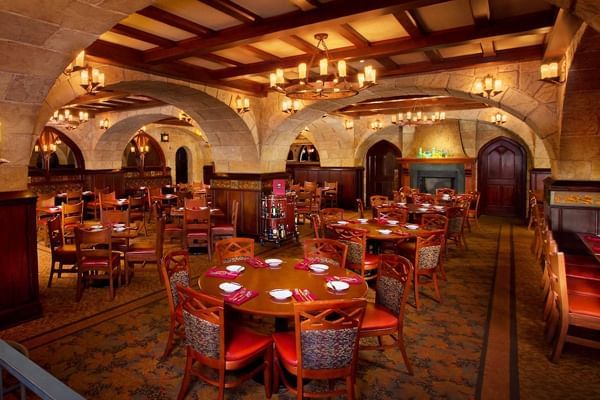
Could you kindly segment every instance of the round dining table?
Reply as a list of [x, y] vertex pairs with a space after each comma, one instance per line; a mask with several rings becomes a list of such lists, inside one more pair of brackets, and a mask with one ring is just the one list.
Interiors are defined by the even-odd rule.
[[[199, 279], [198, 283], [201, 290], [206, 293], [218, 297], [223, 297], [227, 294], [218, 287], [222, 283], [228, 281], [236, 282], [247, 288], [259, 292], [257, 296], [241, 304], [228, 303], [229, 306], [241, 312], [262, 316], [271, 316], [281, 318], [288, 318], [293, 317], [293, 304], [296, 300], [292, 297], [285, 300], [276, 300], [268, 292], [274, 289], [308, 289], [314, 296], [316, 300], [326, 300], [360, 298], [366, 298], [368, 287], [364, 280], [359, 284], [350, 284], [347, 290], [336, 292], [329, 289], [326, 285], [328, 276], [341, 276], [354, 277], [359, 276], [351, 271], [344, 268], [331, 268], [325, 273], [314, 273], [310, 271], [295, 268], [296, 264], [303, 260], [295, 258], [284, 258], [282, 264], [278, 267], [255, 268], [245, 262], [229, 263], [245, 266], [244, 270], [236, 279], [226, 279], [208, 276], [205, 272]], [[219, 268], [225, 270], [225, 264]]]
[[348, 221], [340, 221], [331, 225], [344, 225], [351, 228], [364, 229], [367, 231], [367, 239], [380, 241], [393, 240], [403, 240], [413, 239], [418, 236], [425, 236], [431, 233], [431, 230], [423, 229], [421, 225], [413, 224], [391, 224], [375, 219], [369, 219], [361, 221], [356, 220]]

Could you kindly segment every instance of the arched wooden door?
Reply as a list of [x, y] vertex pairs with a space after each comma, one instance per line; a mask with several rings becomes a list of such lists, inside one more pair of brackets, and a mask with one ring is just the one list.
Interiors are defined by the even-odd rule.
[[398, 171], [399, 165], [397, 159], [401, 156], [401, 152], [394, 145], [387, 141], [383, 140], [374, 145], [368, 150], [366, 158], [366, 189], [367, 199], [372, 195], [378, 194], [392, 197], [392, 192], [398, 189], [399, 181], [399, 175]]
[[187, 154], [186, 150], [181, 146], [176, 152], [176, 183], [188, 183], [188, 163]]
[[503, 216], [524, 216], [525, 206], [525, 190], [527, 157], [524, 148], [518, 143], [510, 139], [502, 137], [493, 140], [488, 143], [479, 151], [478, 160], [478, 188], [481, 193], [480, 208], [483, 214]]

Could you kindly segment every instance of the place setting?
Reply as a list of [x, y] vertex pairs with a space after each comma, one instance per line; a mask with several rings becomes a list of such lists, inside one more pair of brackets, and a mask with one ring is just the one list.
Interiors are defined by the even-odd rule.
[[225, 267], [225, 270], [220, 269], [217, 267], [213, 267], [206, 272], [206, 276], [211, 277], [226, 279], [234, 279], [238, 277], [245, 269], [245, 267], [241, 265], [229, 265]]
[[257, 296], [258, 296], [258, 292], [247, 288], [236, 282], [223, 282], [218, 286], [222, 293], [225, 302], [236, 305], [240, 305], [248, 301]]
[[268, 293], [274, 301], [279, 302], [286, 302], [291, 300], [293, 294], [291, 290], [287, 289], [276, 288], [276, 289], [269, 290]]

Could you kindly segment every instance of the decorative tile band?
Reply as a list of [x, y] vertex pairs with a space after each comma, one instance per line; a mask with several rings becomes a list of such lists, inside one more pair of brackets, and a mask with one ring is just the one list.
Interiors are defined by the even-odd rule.
[[214, 189], [242, 190], [261, 191], [261, 181], [254, 181], [223, 179], [217, 179], [213, 178], [211, 181], [211, 188]]
[[566, 205], [570, 206], [593, 207], [600, 207], [600, 193], [596, 192], [581, 192], [551, 191], [550, 198], [550, 205]]

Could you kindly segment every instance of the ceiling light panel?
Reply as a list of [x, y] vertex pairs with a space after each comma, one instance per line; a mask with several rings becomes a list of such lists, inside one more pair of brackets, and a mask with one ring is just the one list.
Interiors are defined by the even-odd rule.
[[153, 5], [166, 11], [206, 27], [215, 30], [219, 30], [242, 24], [238, 20], [196, 0], [163, 0]]
[[132, 14], [120, 22], [122, 24], [148, 33], [174, 41], [178, 41], [194, 37], [195, 35], [191, 33], [152, 19], [143, 16], [138, 14]]
[[142, 51], [148, 50], [157, 47], [156, 45], [139, 40], [135, 39], [119, 34], [111, 32], [106, 32], [99, 37], [99, 39], [112, 43]]
[[391, 39], [396, 39], [406, 37], [409, 35], [408, 34], [394, 16], [390, 14], [365, 20], [361, 20], [350, 23], [351, 27], [355, 29], [359, 33], [370, 42], [374, 42]]
[[437, 31], [473, 25], [474, 21], [471, 12], [469, 0], [455, 0], [417, 9], [416, 12], [421, 18], [425, 24], [424, 28], [430, 31]]

